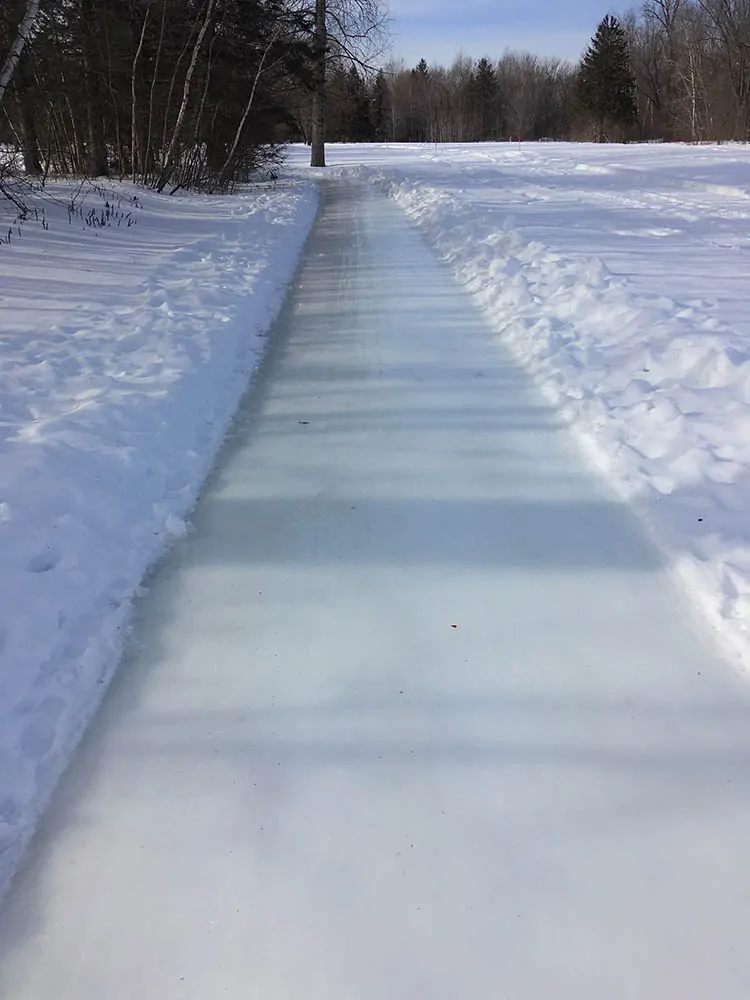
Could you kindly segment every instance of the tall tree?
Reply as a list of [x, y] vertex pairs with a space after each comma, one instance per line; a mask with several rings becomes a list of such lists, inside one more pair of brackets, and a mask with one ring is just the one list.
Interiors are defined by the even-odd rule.
[[725, 71], [731, 96], [728, 109], [730, 118], [730, 134], [732, 138], [746, 140], [750, 134], [750, 0], [696, 0], [709, 19], [716, 33], [721, 62]]
[[9, 85], [17, 69], [23, 50], [31, 35], [36, 21], [39, 14], [40, 0], [27, 0], [24, 10], [13, 39], [0, 66], [0, 103], [2, 103]]
[[416, 67], [411, 71], [413, 100], [410, 118], [412, 133], [411, 138], [417, 141], [425, 141], [429, 138], [436, 138], [430, 135], [430, 123], [434, 101], [434, 93], [435, 89], [429, 68], [425, 59], [421, 58]]
[[479, 60], [474, 71], [472, 82], [472, 98], [476, 119], [476, 137], [482, 141], [497, 136], [497, 111], [498, 83], [496, 71], [486, 57]]
[[378, 46], [385, 30], [386, 18], [378, 0], [315, 0], [312, 51], [313, 68], [312, 82], [311, 167], [325, 167], [326, 97], [326, 66], [331, 59], [348, 61], [369, 71], [371, 58], [378, 52]]
[[608, 14], [600, 23], [580, 66], [577, 83], [577, 95], [582, 108], [591, 115], [597, 126], [597, 138], [603, 142], [608, 127], [633, 125], [637, 120], [637, 106], [635, 98], [635, 80], [630, 61], [627, 37], [618, 19]]
[[372, 138], [376, 141], [385, 141], [387, 134], [388, 85], [382, 67], [376, 75], [371, 88], [370, 105], [370, 128]]
[[20, 141], [24, 173], [28, 176], [39, 176], [42, 172], [42, 168], [36, 124], [35, 105], [32, 83], [28, 70], [28, 60], [21, 58], [14, 82], [16, 111], [18, 116], [18, 126], [16, 130]]
[[312, 48], [312, 73], [311, 77], [312, 87], [311, 152], [310, 167], [325, 167], [326, 93], [326, 65], [328, 49], [327, 0], [315, 0], [315, 9]]
[[103, 127], [103, 75], [100, 64], [100, 50], [95, 35], [94, 0], [79, 0], [78, 12], [82, 62], [84, 73], [84, 87], [86, 110], [86, 134], [87, 172], [92, 176], [101, 176], [108, 174], [108, 165], [106, 145]]
[[348, 113], [347, 132], [350, 139], [356, 142], [365, 142], [372, 140], [372, 134], [370, 114], [370, 100], [367, 85], [358, 71], [356, 65], [351, 65], [347, 75], [347, 97]]

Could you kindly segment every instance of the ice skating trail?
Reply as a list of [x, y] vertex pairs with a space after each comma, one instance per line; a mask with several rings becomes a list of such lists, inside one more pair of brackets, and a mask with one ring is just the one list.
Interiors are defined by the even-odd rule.
[[163, 563], [142, 603], [133, 646], [52, 803], [0, 915], [0, 999], [5, 1000], [540, 1000], [745, 1000], [750, 994], [750, 865], [750, 703], [745, 681], [717, 658], [633, 517], [586, 468], [565, 428], [494, 341], [483, 319], [395, 206], [373, 189], [343, 182], [331, 185], [296, 288], [277, 327], [267, 363], [239, 417], [194, 517], [194, 531]]

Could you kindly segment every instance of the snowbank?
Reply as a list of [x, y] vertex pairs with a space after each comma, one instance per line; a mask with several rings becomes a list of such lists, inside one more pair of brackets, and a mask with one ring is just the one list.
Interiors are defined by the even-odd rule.
[[[689, 244], [671, 261], [672, 275], [662, 269], [659, 275], [661, 293], [634, 278], [614, 276], [601, 256], [570, 256], [527, 236], [500, 203], [478, 199], [460, 188], [461, 176], [437, 186], [381, 169], [375, 177], [424, 232], [461, 281], [471, 289], [503, 339], [568, 418], [593, 460], [647, 521], [681, 579], [720, 635], [750, 666], [750, 394], [750, 337], [747, 330], [723, 320], [710, 296], [722, 279], [742, 274], [743, 261], [714, 252], [712, 269], [693, 282], [694, 296], [680, 300], [673, 296], [684, 280], [681, 265], [690, 270]], [[733, 210], [726, 197], [747, 198], [740, 189], [688, 181], [687, 185], [722, 196], [725, 216]], [[750, 205], [735, 212], [738, 244], [749, 237]], [[663, 235], [652, 219], [651, 237]], [[508, 179], [497, 175], [498, 186]]]
[[316, 211], [315, 189], [300, 184], [231, 197], [168, 197], [116, 185], [86, 195], [85, 212], [67, 216], [76, 188], [53, 185], [42, 203], [49, 230], [30, 220], [0, 250], [0, 892], [6, 883], [42, 807], [116, 667], [133, 598], [146, 571], [173, 537], [183, 534], [188, 513], [262, 352], [265, 332], [278, 311]]

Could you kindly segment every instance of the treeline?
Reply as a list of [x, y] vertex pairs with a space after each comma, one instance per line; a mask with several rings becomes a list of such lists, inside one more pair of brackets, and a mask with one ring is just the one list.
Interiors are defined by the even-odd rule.
[[750, 138], [750, 0], [650, 0], [620, 19], [605, 17], [580, 65], [511, 52], [496, 60], [459, 58], [450, 66], [390, 63], [374, 73], [372, 39], [378, 37], [384, 21], [377, 0], [4, 0], [0, 6], [0, 144], [21, 159], [27, 174], [120, 175], [169, 191], [184, 186], [221, 191], [273, 161], [282, 143], [299, 138], [312, 143], [312, 162], [323, 165], [323, 141], [457, 141], [562, 138], [721, 140]]
[[[392, 63], [367, 80], [353, 68], [331, 72], [331, 110], [328, 133], [331, 140], [466, 141], [519, 138], [713, 141], [750, 140], [750, 0], [648, 0], [637, 10], [632, 10], [619, 20], [607, 16], [602, 22], [579, 66], [557, 60], [544, 60], [530, 54], [506, 53], [500, 60], [459, 58], [448, 68], [421, 60], [415, 68]], [[619, 49], [619, 35], [624, 46], [624, 64]], [[591, 74], [590, 55], [598, 64]], [[634, 101], [633, 113], [629, 110], [631, 90]]]
[[365, 59], [384, 21], [376, 0], [4, 0], [0, 7], [0, 144], [17, 149], [27, 174], [124, 175], [162, 190], [186, 187], [221, 190], [250, 175], [259, 165], [272, 163], [282, 142], [312, 135], [321, 148], [325, 121], [326, 63]]
[[[3, 103], [3, 139], [21, 150], [26, 171], [96, 176], [109, 173], [128, 175], [159, 188], [187, 186], [225, 187], [272, 155], [278, 143], [299, 131], [290, 109], [289, 94], [309, 78], [311, 15], [302, 7], [289, 6], [281, 0], [67, 0], [43, 0], [32, 33], [27, 40]], [[26, 4], [20, 0], [7, 0], [0, 8], [0, 25], [9, 51]]]
[[638, 136], [649, 139], [697, 141], [708, 140], [747, 140], [750, 136], [750, 0], [650, 0], [637, 12], [632, 12], [622, 20], [629, 41], [639, 114]]
[[571, 66], [558, 60], [542, 60], [532, 55], [508, 53], [495, 64], [484, 58], [475, 63], [467, 58], [458, 58], [450, 68], [428, 66], [424, 59], [412, 70], [399, 63], [390, 63], [367, 82], [355, 67], [333, 69], [330, 75], [328, 136], [330, 140], [373, 141], [455, 142], [500, 139], [521, 136], [527, 139], [568, 136], [571, 125], [572, 90], [575, 74]]

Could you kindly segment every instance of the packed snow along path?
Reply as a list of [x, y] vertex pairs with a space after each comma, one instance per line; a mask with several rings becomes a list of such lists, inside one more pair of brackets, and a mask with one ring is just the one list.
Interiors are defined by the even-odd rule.
[[748, 837], [750, 833], [750, 705], [745, 682], [714, 655], [629, 511], [592, 477], [558, 418], [499, 348], [484, 320], [396, 207], [374, 189], [332, 184], [292, 302], [280, 319], [272, 349], [194, 517], [194, 532], [167, 558], [142, 604], [135, 643], [71, 766], [0, 914], [0, 999], [5, 1000], [272, 1000], [372, 1000], [486, 998], [582, 1000], [746, 999], [750, 986]]

